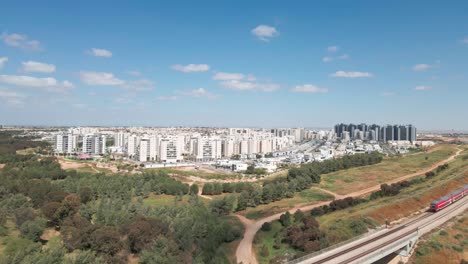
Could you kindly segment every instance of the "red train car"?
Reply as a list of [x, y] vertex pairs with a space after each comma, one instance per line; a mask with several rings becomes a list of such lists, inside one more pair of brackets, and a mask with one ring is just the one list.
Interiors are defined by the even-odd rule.
[[435, 212], [440, 210], [450, 205], [451, 204], [467, 195], [468, 195], [468, 185], [465, 185], [464, 187], [446, 196], [445, 196], [438, 200], [432, 202], [430, 206], [430, 210]]

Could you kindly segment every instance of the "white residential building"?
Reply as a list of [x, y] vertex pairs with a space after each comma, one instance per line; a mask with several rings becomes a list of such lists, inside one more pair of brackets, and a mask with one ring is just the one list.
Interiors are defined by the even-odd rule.
[[136, 155], [140, 140], [140, 137], [139, 137], [135, 135], [132, 135], [128, 137], [127, 148], [127, 153], [129, 156], [133, 156]]
[[85, 153], [95, 155], [101, 155], [105, 153], [106, 153], [106, 136], [104, 135], [96, 135], [90, 134], [84, 136], [83, 139], [82, 152]]
[[68, 134], [64, 135], [56, 135], [55, 140], [55, 152], [60, 153], [64, 153], [68, 154], [73, 153], [76, 151], [77, 145], [77, 136], [72, 134]]
[[160, 154], [159, 159], [161, 162], [174, 163], [179, 162], [183, 160], [181, 146], [183, 146], [184, 145], [179, 142], [181, 138], [177, 137], [175, 138], [165, 138], [160, 141], [159, 146], [159, 152]]

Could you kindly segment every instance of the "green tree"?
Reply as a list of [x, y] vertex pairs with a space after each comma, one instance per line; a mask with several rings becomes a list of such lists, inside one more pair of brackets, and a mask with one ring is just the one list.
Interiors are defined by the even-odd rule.
[[286, 227], [290, 225], [291, 223], [291, 215], [288, 210], [287, 212], [281, 215], [280, 217], [280, 221], [282, 225]]
[[196, 184], [192, 184], [190, 187], [190, 194], [193, 195], [198, 195], [199, 189], [198, 185]]
[[29, 239], [35, 242], [39, 241], [40, 238], [46, 226], [47, 221], [42, 218], [38, 218], [34, 220], [29, 220], [23, 223], [20, 227], [21, 235], [25, 238]]

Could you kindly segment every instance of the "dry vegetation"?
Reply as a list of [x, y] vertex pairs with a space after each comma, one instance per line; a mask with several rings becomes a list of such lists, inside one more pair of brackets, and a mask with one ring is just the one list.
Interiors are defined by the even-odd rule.
[[414, 264], [449, 263], [461, 263], [462, 260], [468, 261], [468, 253], [467, 249], [468, 245], [468, 212], [466, 212], [462, 217], [453, 220], [444, 225], [441, 229], [438, 229], [424, 237], [421, 240], [418, 244], [415, 252], [409, 262]]
[[439, 146], [439, 147], [430, 153], [424, 153], [424, 152], [413, 155], [387, 158], [379, 164], [345, 170], [322, 175], [322, 180], [320, 186], [323, 188], [339, 194], [347, 194], [386, 182], [402, 176], [417, 172], [422, 169], [426, 168], [451, 156], [456, 152], [456, 146], [452, 145]]

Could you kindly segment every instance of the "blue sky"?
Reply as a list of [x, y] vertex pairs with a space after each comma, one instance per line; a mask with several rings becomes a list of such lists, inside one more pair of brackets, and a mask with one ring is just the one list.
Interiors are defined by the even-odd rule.
[[71, 2], [57, 1], [2, 1], [0, 23], [0, 123], [28, 125], [114, 125], [179, 126], [329, 127], [338, 122], [412, 123], [422, 129], [446, 129], [467, 130], [468, 68], [468, 2], [451, 0], [450, 5], [437, 1], [299, 1], [78, 1]]

